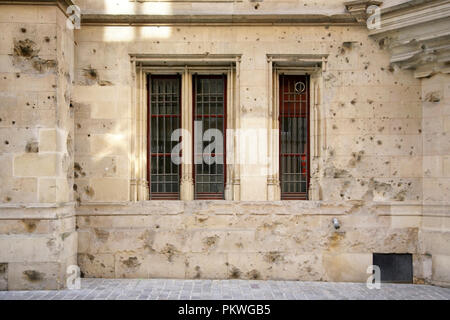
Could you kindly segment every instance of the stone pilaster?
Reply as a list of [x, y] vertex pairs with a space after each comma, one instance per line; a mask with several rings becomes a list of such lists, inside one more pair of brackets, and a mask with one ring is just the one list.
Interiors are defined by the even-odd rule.
[[0, 103], [2, 110], [0, 126], [1, 134], [5, 139], [2, 143], [0, 178], [2, 184], [0, 190], [0, 264], [6, 266], [6, 284], [1, 289], [17, 290], [22, 289], [57, 289], [65, 287], [66, 265], [76, 264], [77, 235], [75, 228], [73, 193], [74, 122], [71, 101], [71, 92], [73, 76], [74, 52], [73, 30], [66, 27], [67, 16], [64, 11], [71, 1], [47, 1], [44, 6], [41, 1], [27, 1], [26, 5], [13, 5], [0, 1], [0, 19], [1, 27], [8, 30], [2, 40], [1, 60]]

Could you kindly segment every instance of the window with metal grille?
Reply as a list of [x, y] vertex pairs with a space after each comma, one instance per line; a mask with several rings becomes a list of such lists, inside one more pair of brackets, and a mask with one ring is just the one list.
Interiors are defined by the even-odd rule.
[[308, 199], [309, 170], [309, 75], [280, 75], [279, 84], [279, 93], [280, 151], [279, 151], [281, 198], [285, 200], [291, 199], [304, 200]]
[[149, 85], [148, 136], [149, 147], [148, 150], [148, 173], [149, 181], [150, 199], [179, 199], [179, 194], [181, 166], [173, 162], [171, 158], [172, 149], [180, 141], [171, 141], [171, 136], [174, 130], [181, 128], [181, 77], [178, 75], [149, 75], [148, 81]]
[[[194, 181], [195, 199], [224, 199], [224, 191], [226, 178], [225, 161], [225, 149], [226, 143], [225, 139], [226, 125], [226, 75], [194, 75], [193, 80], [193, 89], [194, 127], [200, 128], [194, 131]], [[213, 141], [215, 144], [216, 148], [210, 148]], [[214, 137], [209, 137], [208, 132], [214, 135]]]

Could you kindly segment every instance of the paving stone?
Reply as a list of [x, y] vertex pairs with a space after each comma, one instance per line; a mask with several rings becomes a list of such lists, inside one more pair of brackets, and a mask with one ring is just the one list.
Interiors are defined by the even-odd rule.
[[283, 300], [311, 300], [316, 299], [339, 300], [355, 299], [362, 300], [383, 300], [387, 299], [404, 300], [412, 299], [433, 300], [443, 299], [450, 300], [450, 288], [425, 285], [399, 284], [382, 284], [380, 289], [368, 289], [364, 283], [301, 282], [297, 281], [279, 281], [213, 280], [187, 280], [145, 279], [82, 279], [80, 290], [42, 291], [6, 291], [0, 292], [0, 300], [137, 300], [197, 300], [201, 299], [228, 300], [253, 300], [257, 299], [266, 300], [276, 299]]

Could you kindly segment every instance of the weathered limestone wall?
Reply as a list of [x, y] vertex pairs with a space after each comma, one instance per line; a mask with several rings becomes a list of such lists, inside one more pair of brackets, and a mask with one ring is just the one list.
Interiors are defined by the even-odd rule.
[[[412, 72], [392, 66], [384, 42], [369, 38], [366, 26], [348, 25], [244, 25], [100, 26], [84, 25], [74, 33], [65, 28], [66, 16], [57, 6], [24, 6], [0, 5], [0, 16], [0, 58], [0, 289], [50, 289], [63, 287], [67, 265], [78, 263], [85, 277], [153, 277], [283, 279], [338, 281], [365, 281], [373, 253], [413, 253], [414, 282], [449, 285], [449, 142], [449, 76], [438, 75], [422, 80], [415, 79]], [[313, 201], [268, 201], [267, 177], [258, 165], [243, 164], [240, 171], [240, 201], [154, 201], [130, 202], [131, 169], [135, 160], [132, 153], [133, 129], [133, 72], [129, 54], [241, 55], [239, 86], [241, 129], [267, 129], [269, 108], [267, 55], [280, 54], [328, 55], [324, 71], [313, 74], [318, 85], [317, 118], [312, 120], [319, 130], [311, 137], [312, 149], [317, 151], [312, 160]], [[137, 4], [124, 0], [113, 1], [79, 0], [79, 4], [91, 20], [103, 14], [199, 14], [298, 13], [313, 13], [350, 19], [341, 1], [276, 1], [203, 4], [186, 2]], [[340, 218], [341, 228], [335, 231], [331, 222], [332, 217]]]
[[423, 132], [424, 136], [423, 143], [424, 156], [423, 165], [423, 195], [424, 199], [423, 220], [420, 234], [421, 250], [424, 254], [432, 256], [432, 279], [435, 284], [450, 286], [450, 213], [449, 209], [450, 199], [450, 74], [438, 74], [422, 81], [423, 113]]
[[66, 265], [76, 264], [77, 238], [76, 234], [72, 187], [73, 183], [73, 110], [70, 106], [71, 88], [73, 76], [74, 51], [73, 32], [66, 28], [66, 15], [56, 6], [28, 6], [0, 5], [0, 14], [0, 112], [0, 263], [4, 281], [0, 281], [0, 289], [55, 289], [63, 287]]
[[[79, 237], [79, 253], [78, 262], [85, 277], [136, 278], [154, 277], [231, 279], [291, 279], [325, 281], [367, 281], [367, 267], [372, 264], [372, 252], [413, 253], [415, 282], [426, 281], [427, 270], [423, 270], [423, 256], [417, 253], [418, 226], [421, 218], [402, 215], [418, 209], [414, 207], [397, 204], [372, 204], [362, 207], [360, 202], [323, 202], [281, 201], [277, 202], [179, 201], [155, 201], [123, 205], [88, 205], [79, 207], [77, 221]], [[342, 226], [336, 232], [331, 223], [332, 217], [338, 217]]]
[[[414, 255], [415, 282], [430, 281], [430, 258], [418, 252], [422, 196], [422, 111], [420, 82], [409, 73], [390, 66], [388, 53], [384, 52], [378, 43], [368, 38], [365, 28], [341, 26], [291, 27], [242, 26], [104, 27], [86, 26], [76, 33], [76, 83], [74, 96], [76, 144], [75, 160], [76, 196], [81, 205], [78, 209], [79, 263], [85, 276], [106, 277], [266, 278], [341, 281], [365, 281], [373, 252], [410, 253]], [[242, 54], [240, 97], [241, 126], [245, 128], [266, 128], [268, 106], [266, 54], [329, 54], [326, 72], [320, 75], [320, 149], [318, 157], [314, 159], [312, 176], [319, 181], [318, 201], [302, 202], [266, 202], [266, 178], [256, 166], [244, 165], [241, 170], [242, 202], [145, 202], [134, 204], [128, 202], [131, 128], [131, 65], [128, 54], [206, 54]], [[336, 216], [342, 221], [342, 228], [336, 232], [331, 226], [331, 218]]]
[[[311, 174], [322, 184], [320, 199], [331, 200], [420, 201], [422, 192], [421, 167], [422, 154], [420, 84], [410, 73], [390, 67], [388, 54], [379, 49], [379, 44], [369, 39], [364, 27], [306, 27], [237, 27], [163, 27], [85, 27], [76, 33], [76, 81], [74, 101], [76, 123], [75, 170], [77, 198], [82, 202], [125, 201], [129, 199], [129, 158], [131, 127], [131, 65], [129, 57], [130, 53], [179, 54], [242, 54], [240, 98], [241, 127], [248, 129], [266, 129], [268, 105], [266, 54], [282, 53], [329, 54], [327, 69], [323, 74], [321, 125], [324, 129], [321, 153], [311, 166], [317, 170]], [[241, 200], [266, 200], [266, 177], [256, 165], [243, 165], [241, 171]]]

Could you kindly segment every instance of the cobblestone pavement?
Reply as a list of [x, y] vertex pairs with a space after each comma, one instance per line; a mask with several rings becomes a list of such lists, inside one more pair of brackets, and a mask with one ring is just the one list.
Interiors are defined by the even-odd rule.
[[246, 300], [259, 299], [263, 300], [270, 299], [299, 299], [303, 300], [318, 299], [361, 299], [365, 300], [380, 299], [425, 299], [429, 300], [440, 299], [450, 300], [450, 288], [443, 288], [434, 286], [401, 284], [381, 284], [381, 289], [368, 289], [364, 283], [338, 283], [316, 282], [282, 281], [209, 280], [138, 279], [82, 279], [80, 290], [43, 291], [0, 291], [0, 300], [9, 300], [13, 299], [26, 300], [107, 300], [115, 299], [126, 300], [144, 299], [157, 300], [180, 300], [211, 299], [224, 300], [235, 299]]

